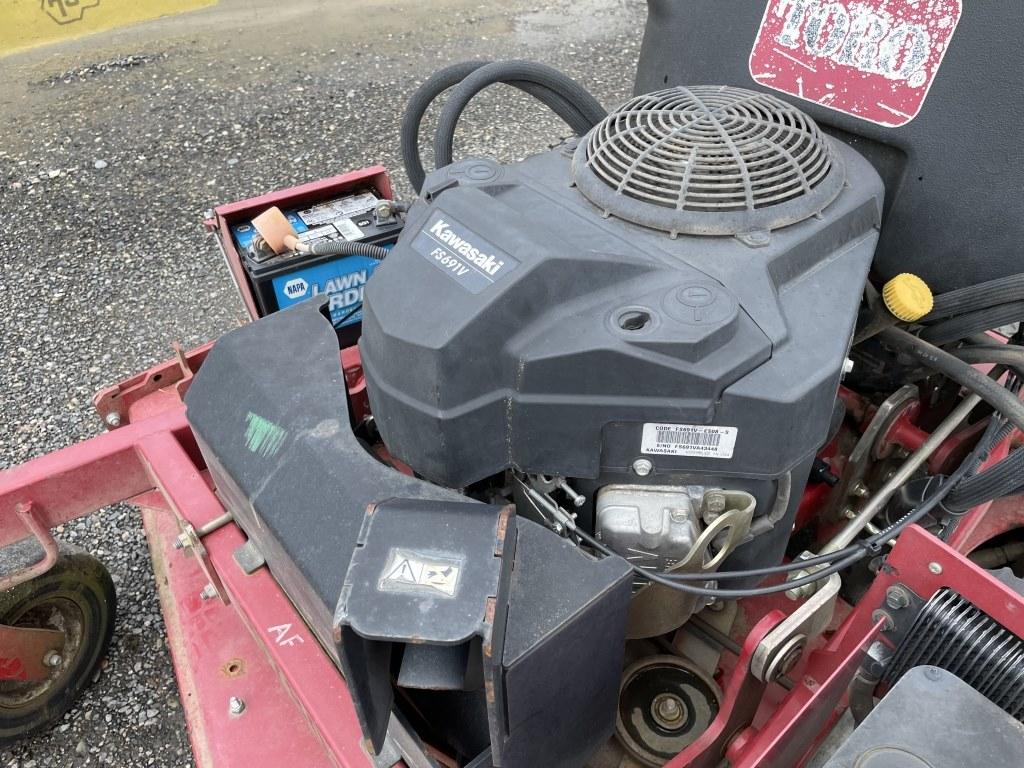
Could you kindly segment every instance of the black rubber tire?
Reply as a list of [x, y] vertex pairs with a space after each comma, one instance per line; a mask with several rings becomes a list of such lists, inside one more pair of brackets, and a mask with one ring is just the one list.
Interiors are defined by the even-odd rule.
[[71, 634], [65, 648], [73, 647], [70, 657], [66, 657], [47, 682], [34, 684], [0, 681], [0, 747], [8, 746], [25, 735], [51, 724], [69, 710], [89, 682], [106, 653], [112, 636], [116, 614], [116, 597], [113, 583], [105, 566], [93, 556], [83, 552], [67, 551], [62, 552], [55, 566], [43, 575], [0, 594], [0, 623], [63, 629]]

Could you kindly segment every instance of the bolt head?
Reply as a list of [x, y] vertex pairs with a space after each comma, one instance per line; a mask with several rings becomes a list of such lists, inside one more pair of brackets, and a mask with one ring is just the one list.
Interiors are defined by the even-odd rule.
[[717, 516], [725, 511], [727, 504], [727, 500], [725, 494], [720, 491], [710, 491], [705, 494], [703, 501], [705, 506], [706, 512], [712, 515]]
[[685, 719], [686, 713], [686, 706], [676, 695], [664, 693], [656, 696], [651, 705], [651, 713], [657, 723], [665, 728], [673, 729], [679, 727]]
[[935, 575], [940, 575], [943, 571], [942, 566], [937, 562], [932, 562], [928, 563], [928, 568], [931, 573]]
[[237, 697], [231, 697], [229, 701], [229, 712], [234, 715], [240, 715], [245, 709], [245, 702], [241, 699]]
[[116, 427], [120, 426], [121, 422], [120, 415], [116, 412], [111, 412], [106, 415], [104, 421], [108, 427]]
[[886, 604], [890, 609], [899, 610], [908, 607], [910, 603], [910, 598], [903, 586], [895, 585], [888, 588], [886, 592]]
[[44, 657], [43, 662], [45, 666], [52, 668], [59, 667], [63, 662], [63, 657], [58, 651], [49, 651]]
[[884, 611], [880, 610], [875, 610], [871, 615], [872, 622], [876, 623], [880, 621], [882, 622], [882, 631], [887, 632], [891, 631], [895, 627], [895, 623], [890, 615]]
[[632, 465], [632, 470], [637, 476], [644, 477], [648, 476], [653, 471], [654, 465], [650, 460], [643, 458], [635, 460]]
[[207, 584], [202, 590], [199, 595], [202, 600], [208, 600], [213, 598], [217, 596], [217, 589], [211, 584]]
[[871, 495], [871, 491], [863, 482], [858, 480], [852, 485], [850, 490], [851, 494], [859, 498], [863, 498]]

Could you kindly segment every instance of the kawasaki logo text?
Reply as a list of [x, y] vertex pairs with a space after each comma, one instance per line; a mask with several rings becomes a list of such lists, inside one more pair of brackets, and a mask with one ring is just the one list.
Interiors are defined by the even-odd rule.
[[494, 277], [504, 265], [504, 260], [499, 260], [492, 254], [483, 253], [469, 242], [458, 236], [444, 219], [438, 219], [429, 229], [430, 234], [440, 242], [448, 246], [453, 252], [458, 254], [487, 274]]

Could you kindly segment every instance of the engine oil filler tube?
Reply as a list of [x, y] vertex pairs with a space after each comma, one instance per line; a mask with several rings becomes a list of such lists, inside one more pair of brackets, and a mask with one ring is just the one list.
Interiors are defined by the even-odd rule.
[[937, 666], [957, 676], [1018, 720], [1024, 721], [1024, 642], [996, 621], [953, 590], [945, 588], [938, 591], [924, 606], [887, 666], [883, 678], [893, 684], [913, 667], [924, 665]]

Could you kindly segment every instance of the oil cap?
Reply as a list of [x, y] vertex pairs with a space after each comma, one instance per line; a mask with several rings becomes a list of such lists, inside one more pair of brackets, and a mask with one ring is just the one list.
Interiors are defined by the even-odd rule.
[[883, 300], [888, 310], [898, 319], [905, 322], [911, 322], [916, 321], [927, 315], [933, 309], [933, 295], [927, 284], [917, 275], [910, 273], [902, 273], [888, 280], [883, 288]]

